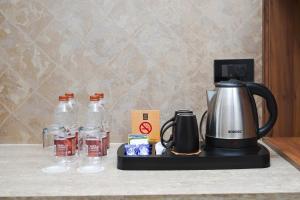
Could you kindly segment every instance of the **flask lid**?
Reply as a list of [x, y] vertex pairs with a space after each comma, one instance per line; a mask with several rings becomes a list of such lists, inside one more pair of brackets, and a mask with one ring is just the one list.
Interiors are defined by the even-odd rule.
[[243, 82], [235, 79], [231, 79], [227, 81], [221, 81], [215, 84], [216, 87], [244, 87], [247, 85]]
[[95, 95], [91, 95], [93, 96], [90, 96], [90, 101], [99, 101], [100, 100], [99, 96]]
[[68, 101], [68, 97], [66, 96], [59, 96], [59, 101]]

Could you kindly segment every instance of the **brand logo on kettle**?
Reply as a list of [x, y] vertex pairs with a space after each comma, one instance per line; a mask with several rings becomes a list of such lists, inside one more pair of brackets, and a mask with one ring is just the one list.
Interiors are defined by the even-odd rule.
[[243, 130], [228, 130], [228, 133], [243, 133]]

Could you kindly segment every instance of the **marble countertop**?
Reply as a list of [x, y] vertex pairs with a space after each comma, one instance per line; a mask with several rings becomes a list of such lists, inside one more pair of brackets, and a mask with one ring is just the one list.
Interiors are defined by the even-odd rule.
[[280, 156], [271, 150], [271, 167], [263, 169], [219, 170], [172, 171], [124, 171], [116, 169], [116, 155], [117, 147], [121, 144], [112, 144], [109, 155], [103, 163], [105, 170], [97, 174], [80, 174], [74, 169], [62, 174], [45, 174], [40, 170], [51, 163], [51, 159], [45, 155], [41, 145], [0, 145], [0, 199], [16, 199], [20, 198], [25, 199], [108, 199], [160, 199], [164, 196], [164, 199], [198, 199], [200, 194], [202, 199], [248, 199], [258, 198], [263, 199], [272, 199], [277, 198], [281, 199], [300, 198], [300, 172]]

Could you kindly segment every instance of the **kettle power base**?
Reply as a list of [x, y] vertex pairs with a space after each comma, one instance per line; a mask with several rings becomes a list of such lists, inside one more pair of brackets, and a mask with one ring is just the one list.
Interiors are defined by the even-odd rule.
[[171, 152], [167, 152], [163, 155], [135, 156], [129, 156], [125, 155], [125, 149], [123, 143], [118, 149], [117, 154], [117, 168], [123, 170], [202, 170], [225, 169], [237, 169], [260, 168], [266, 168], [270, 166], [270, 154], [266, 147], [260, 144], [253, 148], [244, 151], [240, 150], [217, 149], [211, 150], [203, 150], [199, 155], [187, 156], [180, 156], [172, 154]]

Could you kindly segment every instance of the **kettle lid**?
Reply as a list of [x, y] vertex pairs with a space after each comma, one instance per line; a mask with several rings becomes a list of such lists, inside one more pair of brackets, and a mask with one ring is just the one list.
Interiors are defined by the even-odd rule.
[[246, 87], [246, 84], [243, 82], [235, 79], [231, 79], [227, 81], [222, 81], [215, 84], [216, 87]]

